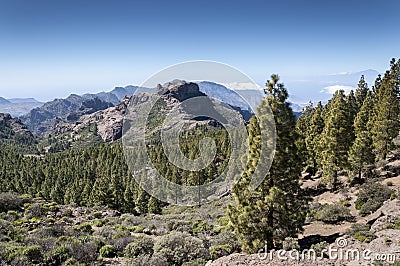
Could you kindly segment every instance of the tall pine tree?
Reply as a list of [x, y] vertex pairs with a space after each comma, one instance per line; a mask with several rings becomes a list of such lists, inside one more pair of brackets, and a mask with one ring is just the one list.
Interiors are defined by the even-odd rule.
[[393, 58], [390, 64], [390, 69], [385, 74], [382, 80], [377, 80], [378, 85], [374, 86], [375, 92], [374, 107], [370, 122], [374, 152], [377, 159], [385, 159], [390, 151], [394, 146], [393, 139], [399, 134], [400, 126], [400, 105], [399, 101], [400, 89], [400, 59], [396, 62]]
[[374, 156], [372, 150], [372, 142], [371, 135], [368, 129], [367, 124], [370, 118], [371, 110], [373, 109], [373, 105], [372, 94], [369, 92], [366, 97], [362, 106], [359, 113], [358, 113], [354, 123], [355, 134], [356, 138], [350, 150], [349, 155], [349, 161], [351, 168], [351, 170], [357, 174], [357, 178], [361, 180], [362, 171], [365, 166], [374, 162]]
[[319, 164], [318, 155], [318, 150], [320, 147], [319, 142], [320, 144], [321, 134], [324, 128], [323, 109], [322, 103], [318, 102], [317, 106], [315, 107], [310, 120], [309, 127], [307, 130], [307, 134], [305, 139], [306, 147], [308, 151], [309, 159], [309, 165], [311, 166], [312, 174], [314, 175], [318, 169]]
[[323, 173], [323, 177], [322, 181], [330, 188], [334, 190], [338, 184], [338, 172], [347, 166], [348, 153], [352, 140], [353, 136], [351, 120], [349, 116], [350, 113], [346, 103], [345, 95], [343, 90], [339, 90], [334, 95], [330, 102], [329, 108], [326, 112], [325, 125], [324, 129], [321, 135], [321, 154], [320, 154]]
[[302, 162], [299, 157], [295, 143], [298, 136], [295, 131], [296, 119], [287, 100], [288, 94], [282, 83], [278, 83], [279, 79], [278, 75], [271, 75], [272, 80], [267, 82], [266, 92], [268, 96], [264, 98], [257, 110], [258, 115], [265, 113], [266, 104], [270, 106], [274, 116], [277, 134], [275, 155], [269, 172], [261, 184], [254, 190], [249, 190], [249, 184], [253, 173], [260, 157], [261, 145], [260, 134], [263, 133], [256, 118], [252, 118], [249, 125], [249, 154], [246, 169], [241, 178], [235, 185], [233, 189], [236, 204], [228, 206], [228, 213], [235, 232], [244, 250], [248, 252], [256, 252], [267, 244], [269, 249], [280, 246], [283, 239], [287, 237], [293, 236], [302, 231], [306, 210], [306, 199], [302, 193], [299, 182]]

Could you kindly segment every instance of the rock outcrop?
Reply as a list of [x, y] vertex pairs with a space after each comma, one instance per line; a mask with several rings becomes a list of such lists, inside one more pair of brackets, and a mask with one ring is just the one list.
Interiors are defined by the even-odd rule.
[[10, 114], [6, 113], [0, 113], [0, 131], [4, 131], [8, 129], [9, 134], [17, 134], [26, 136], [33, 137], [32, 133], [29, 130], [21, 121], [20, 119], [16, 118], [12, 118]]

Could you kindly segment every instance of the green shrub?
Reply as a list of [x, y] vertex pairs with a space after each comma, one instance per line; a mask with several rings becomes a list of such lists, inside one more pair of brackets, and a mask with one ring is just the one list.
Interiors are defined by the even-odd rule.
[[182, 266], [203, 266], [207, 264], [207, 261], [206, 260], [202, 258], [197, 258], [199, 259], [191, 260], [193, 261], [183, 263]]
[[144, 255], [141, 255], [129, 261], [130, 263], [127, 265], [142, 266], [170, 266], [165, 258], [155, 255], [152, 256], [148, 254]]
[[93, 226], [100, 227], [101, 227], [107, 224], [108, 223], [108, 219], [98, 219], [93, 221]]
[[300, 250], [300, 246], [299, 245], [298, 240], [297, 238], [287, 237], [287, 239], [286, 237], [282, 243], [283, 249], [288, 251], [291, 250]]
[[323, 255], [325, 257], [327, 257], [327, 252], [322, 253], [323, 251], [328, 249], [329, 245], [326, 241], [323, 241], [316, 244], [311, 245], [310, 249], [315, 251], [316, 255], [319, 257], [321, 257]]
[[130, 232], [139, 233], [143, 233], [143, 232], [145, 228], [145, 227], [141, 225], [136, 225], [138, 226], [128, 226], [127, 228]]
[[203, 221], [196, 221], [193, 225], [192, 233], [197, 234], [208, 231], [212, 228], [210, 225]]
[[94, 212], [92, 215], [94, 218], [99, 219], [103, 218], [103, 214], [102, 213], [97, 211], [98, 212]]
[[37, 263], [37, 262], [41, 261], [42, 257], [42, 247], [38, 245], [33, 245], [26, 247], [23, 251], [23, 255], [27, 257], [30, 261]]
[[370, 226], [367, 224], [356, 223], [351, 225], [350, 229], [347, 230], [347, 234], [351, 235], [354, 238], [361, 242], [365, 242], [368, 243], [375, 239], [377, 237], [371, 232], [370, 231]]
[[316, 218], [321, 221], [325, 223], [333, 224], [345, 221], [351, 220], [352, 217], [348, 208], [344, 207], [343, 205], [339, 203], [334, 203], [336, 204], [327, 204], [323, 205], [321, 210], [316, 214]]
[[116, 256], [116, 252], [114, 246], [112, 245], [106, 245], [102, 247], [99, 252], [100, 252], [100, 256], [103, 258], [112, 258]]
[[67, 259], [63, 265], [64, 266], [85, 266], [85, 264], [80, 263], [74, 258], [71, 258]]
[[230, 254], [231, 254], [232, 250], [232, 246], [229, 244], [226, 244], [222, 245], [217, 245], [213, 246], [210, 250], [210, 255], [213, 260], [217, 259], [221, 257], [226, 256]]
[[85, 222], [79, 225], [74, 227], [77, 230], [81, 232], [82, 232], [90, 234], [93, 232], [92, 226], [89, 223]]
[[19, 198], [19, 196], [15, 194], [6, 192], [8, 193], [0, 193], [0, 213], [2, 212], [6, 212], [10, 210], [20, 210], [23, 204], [23, 200]]
[[369, 214], [374, 212], [382, 206], [384, 201], [388, 200], [393, 192], [393, 191], [386, 186], [379, 183], [367, 183], [362, 186], [355, 203], [355, 207], [359, 210], [361, 216], [365, 216]]
[[400, 217], [398, 216], [399, 217], [395, 217], [394, 221], [390, 223], [387, 225], [387, 229], [391, 229], [400, 230]]
[[207, 249], [203, 246], [203, 241], [185, 232], [173, 232], [159, 238], [156, 242], [154, 246], [154, 253], [162, 257], [166, 258], [168, 263], [174, 265], [180, 265], [187, 262], [200, 258], [208, 258], [208, 253]]
[[[2, 249], [0, 250], [2, 254], [3, 259], [9, 262], [13, 261], [14, 259], [15, 258], [19, 256], [23, 256], [23, 253], [24, 247], [14, 244], [8, 244], [8, 243], [1, 247]], [[26, 258], [25, 255], [24, 257]]]
[[80, 262], [88, 264], [94, 261], [98, 258], [99, 254], [97, 251], [101, 248], [99, 247], [100, 243], [97, 243], [92, 237], [88, 236], [84, 239], [84, 240], [72, 242], [67, 244], [68, 248], [69, 248], [70, 256], [73, 257]]
[[72, 217], [73, 215], [73, 211], [69, 208], [65, 209], [63, 212], [63, 216], [68, 217]]
[[385, 237], [384, 242], [387, 246], [390, 246], [392, 244], [392, 240], [390, 238], [386, 238]]
[[46, 265], [60, 265], [70, 257], [69, 250], [65, 245], [62, 245], [58, 247], [45, 254], [45, 261]]
[[33, 204], [29, 204], [27, 208], [25, 210], [25, 216], [27, 219], [36, 218], [40, 218], [46, 215], [48, 211], [49, 210], [40, 203], [35, 203]]
[[149, 237], [143, 236], [144, 237], [139, 237], [135, 239], [129, 244], [125, 247], [124, 252], [125, 256], [129, 258], [134, 258], [139, 256], [140, 255], [152, 255], [153, 253], [154, 243], [153, 239]]
[[375, 239], [377, 237], [372, 232], [368, 231], [360, 231], [353, 234], [353, 237], [361, 242], [365, 242], [368, 243]]

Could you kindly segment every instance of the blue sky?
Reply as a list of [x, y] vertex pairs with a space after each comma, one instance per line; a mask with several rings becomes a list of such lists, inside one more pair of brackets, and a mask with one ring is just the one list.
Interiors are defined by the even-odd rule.
[[320, 76], [342, 72], [355, 72], [372, 68], [382, 73], [388, 66], [389, 60], [400, 55], [400, 41], [398, 12], [400, 5], [398, 0], [376, 1], [341, 0], [335, 1], [224, 1], [101, 1], [11, 0], [0, 0], [0, 96], [7, 98], [16, 97], [34, 97], [40, 100], [49, 100], [56, 97], [65, 97], [71, 93], [109, 91], [115, 86], [141, 83], [149, 76], [167, 66], [189, 60], [212, 60], [229, 64], [243, 71], [262, 85], [272, 73], [280, 73], [283, 82], [290, 84], [289, 92], [306, 99], [319, 88], [297, 88], [295, 80], [316, 79]]

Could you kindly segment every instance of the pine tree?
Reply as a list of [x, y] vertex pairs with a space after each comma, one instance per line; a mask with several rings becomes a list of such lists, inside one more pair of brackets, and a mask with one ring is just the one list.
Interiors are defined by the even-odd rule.
[[266, 105], [270, 105], [275, 121], [277, 134], [275, 155], [269, 172], [259, 187], [251, 191], [248, 186], [256, 166], [260, 159], [261, 145], [261, 139], [260, 135], [269, 129], [260, 128], [260, 122], [254, 117], [250, 120], [249, 129], [249, 149], [246, 169], [241, 178], [233, 187], [233, 192], [235, 196], [235, 205], [228, 206], [228, 213], [236, 234], [244, 250], [248, 252], [256, 252], [266, 244], [270, 248], [281, 245], [283, 239], [290, 236], [294, 236], [301, 231], [304, 222], [306, 210], [305, 206], [306, 200], [301, 191], [299, 181], [302, 163], [299, 157], [295, 143], [298, 136], [295, 131], [296, 119], [287, 100], [288, 94], [282, 83], [278, 83], [279, 79], [278, 75], [271, 75], [272, 80], [267, 82], [266, 92], [269, 96], [264, 98], [257, 110], [258, 117], [262, 122], [266, 114]]
[[360, 111], [361, 108], [367, 96], [368, 92], [369, 91], [367, 82], [365, 80], [364, 75], [362, 75], [359, 81], [358, 86], [355, 92], [356, 103], [357, 105], [357, 112]]
[[296, 131], [299, 137], [296, 142], [296, 145], [303, 162], [307, 172], [309, 164], [312, 159], [312, 155], [307, 148], [306, 139], [308, 135], [310, 126], [311, 120], [314, 110], [313, 104], [310, 102], [304, 109], [303, 107], [302, 113], [299, 118], [296, 124]]
[[373, 104], [372, 95], [369, 91], [360, 110], [360, 111], [357, 115], [354, 125], [356, 138], [350, 150], [349, 155], [349, 162], [352, 170], [357, 174], [357, 178], [361, 179], [362, 170], [365, 166], [374, 162], [374, 156], [372, 150], [372, 142], [371, 135], [368, 129], [367, 125], [370, 118], [371, 111], [373, 108]]
[[348, 123], [350, 126], [350, 138], [351, 142], [350, 146], [352, 144], [355, 138], [354, 131], [354, 121], [356, 117], [359, 110], [358, 108], [356, 96], [355, 98], [354, 93], [352, 89], [348, 95], [347, 95], [345, 99], [346, 103], [346, 108], [348, 112], [347, 119], [348, 117]]
[[314, 109], [310, 120], [309, 127], [307, 130], [307, 134], [305, 140], [306, 147], [309, 155], [309, 165], [311, 165], [312, 173], [314, 176], [318, 169], [319, 162], [318, 157], [318, 152], [320, 148], [320, 144], [321, 134], [324, 128], [323, 109], [322, 103], [319, 101], [317, 105]]
[[400, 59], [396, 62], [393, 58], [390, 64], [391, 68], [385, 74], [382, 80], [377, 80], [378, 85], [375, 86], [374, 107], [370, 122], [374, 152], [377, 159], [385, 159], [390, 151], [394, 146], [393, 139], [399, 134], [400, 126], [400, 106], [399, 102], [400, 88]]
[[320, 157], [321, 155], [321, 161], [323, 172], [323, 177], [322, 181], [331, 189], [335, 189], [338, 184], [338, 172], [347, 166], [347, 156], [353, 137], [352, 126], [350, 123], [349, 115], [350, 113], [347, 107], [343, 90], [339, 90], [334, 95], [330, 102], [329, 110], [327, 111], [325, 121], [325, 126], [321, 136], [321, 143], [322, 147]]

